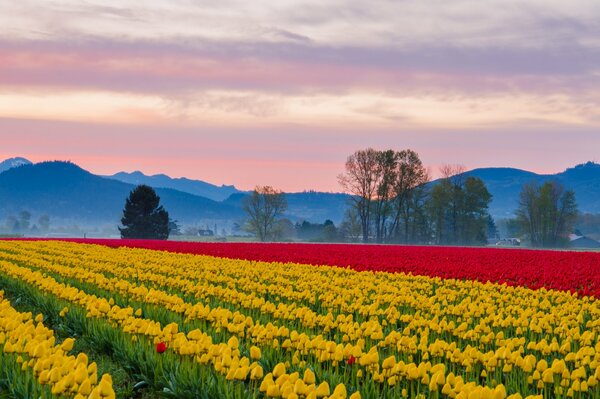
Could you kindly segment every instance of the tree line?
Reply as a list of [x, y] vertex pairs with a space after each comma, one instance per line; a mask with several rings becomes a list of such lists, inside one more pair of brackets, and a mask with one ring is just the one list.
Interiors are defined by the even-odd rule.
[[[324, 225], [305, 223], [294, 225], [288, 220], [282, 217], [287, 208], [285, 194], [269, 186], [257, 186], [242, 203], [248, 218], [244, 229], [256, 235], [260, 241], [274, 241], [284, 237], [308, 240], [353, 241], [384, 243], [451, 245], [481, 245], [498, 236], [496, 225], [488, 210], [492, 197], [482, 179], [466, 174], [463, 166], [445, 165], [440, 168], [440, 177], [435, 183], [417, 153], [410, 149], [398, 151], [367, 148], [351, 154], [347, 159], [344, 172], [338, 176], [339, 183], [350, 196], [350, 205], [342, 222], [338, 228], [329, 220]], [[550, 181], [540, 185], [532, 183], [523, 186], [515, 219], [509, 221], [518, 235], [535, 247], [558, 247], [568, 245], [568, 234], [572, 232], [578, 214], [574, 192], [566, 189], [557, 182]]]
[[47, 214], [40, 215], [36, 222], [32, 222], [32, 213], [26, 210], [22, 210], [16, 215], [9, 215], [6, 220], [5, 224], [2, 229], [6, 233], [16, 235], [32, 234], [34, 235], [47, 233], [50, 228], [50, 218]]
[[569, 243], [568, 234], [573, 233], [578, 216], [578, 210], [574, 191], [565, 189], [563, 185], [555, 181], [548, 181], [541, 185], [532, 182], [524, 185], [520, 194], [519, 206], [516, 212], [515, 224], [518, 232], [524, 236], [533, 247], [564, 247]]
[[379, 151], [368, 147], [368, 149], [358, 150], [347, 158], [344, 172], [338, 176], [339, 183], [351, 196], [351, 212], [355, 213], [361, 225], [361, 237], [363, 242], [392, 243], [411, 243], [476, 245], [485, 243], [487, 239], [487, 229], [489, 221], [488, 206], [492, 197], [481, 179], [465, 175], [462, 166], [445, 166], [440, 169], [442, 176], [437, 183], [431, 183], [430, 174], [415, 151], [408, 149], [400, 151], [388, 150]]
[[[482, 245], [497, 234], [495, 223], [488, 211], [492, 196], [481, 179], [467, 174], [463, 167], [448, 165], [440, 167], [440, 178], [432, 183], [429, 172], [415, 151], [408, 149], [397, 151], [389, 149], [383, 151], [367, 148], [353, 153], [347, 159], [344, 172], [338, 176], [338, 181], [350, 196], [350, 206], [342, 223], [338, 228], [329, 220], [322, 224], [304, 222], [295, 224], [282, 217], [288, 206], [284, 193], [269, 186], [257, 186], [241, 203], [247, 216], [244, 229], [253, 234], [261, 241], [276, 241], [286, 237], [317, 241], [354, 241], [359, 239], [363, 242], [446, 245]], [[514, 219], [507, 221], [511, 229], [535, 247], [558, 247], [568, 244], [568, 234], [573, 232], [578, 215], [574, 192], [553, 181], [542, 184], [530, 183], [523, 186]], [[120, 230], [122, 238], [145, 238], [166, 239], [179, 228], [160, 204], [160, 199], [151, 187], [142, 185], [135, 188], [126, 200]], [[27, 225], [28, 217], [21, 217]]]

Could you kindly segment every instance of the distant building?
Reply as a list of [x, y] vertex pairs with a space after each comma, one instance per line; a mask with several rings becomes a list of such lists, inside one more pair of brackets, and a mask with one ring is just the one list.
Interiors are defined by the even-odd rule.
[[585, 236], [582, 236], [574, 234], [570, 234], [569, 237], [570, 242], [569, 245], [571, 248], [590, 249], [600, 249], [600, 242]]
[[518, 246], [522, 245], [520, 239], [516, 238], [502, 238], [504, 239], [496, 240], [495, 245], [498, 246]]
[[197, 235], [200, 236], [214, 236], [214, 234], [213, 230], [207, 229], [199, 229]]

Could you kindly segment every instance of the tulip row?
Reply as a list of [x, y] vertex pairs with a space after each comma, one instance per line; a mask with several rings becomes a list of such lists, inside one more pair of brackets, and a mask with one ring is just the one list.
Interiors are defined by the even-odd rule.
[[182, 253], [201, 254], [227, 258], [255, 260], [269, 262], [292, 262], [305, 264], [350, 267], [356, 270], [400, 272], [444, 278], [467, 279], [513, 285], [526, 286], [533, 289], [542, 288], [555, 289], [600, 297], [600, 275], [597, 271], [597, 266], [600, 262], [600, 252], [587, 252], [511, 249], [377, 245], [325, 244], [302, 244], [276, 243], [270, 244], [248, 243], [201, 243], [145, 240], [133, 240], [75, 239], [71, 241], [118, 247], [125, 246], [135, 248], [142, 248]]
[[[232, 332], [252, 327], [251, 332], [258, 337], [262, 336], [266, 339], [256, 339], [255, 343], [270, 344], [274, 338], [284, 341], [282, 345], [283, 349], [293, 349], [310, 352], [302, 342], [307, 340], [304, 334], [296, 334], [297, 339], [290, 339], [290, 331], [286, 328], [273, 328], [265, 333], [260, 325], [253, 325], [252, 319], [237, 312], [239, 328], [236, 328], [234, 317], [228, 320], [228, 329]], [[417, 352], [428, 352], [439, 353], [446, 357], [447, 348], [451, 348], [453, 355], [447, 360], [463, 362], [466, 354], [442, 339], [436, 338], [435, 345], [420, 345], [415, 336], [411, 340], [394, 331], [389, 334], [381, 337], [383, 342], [378, 343], [388, 346], [394, 345], [398, 346], [398, 350], [410, 353]], [[176, 296], [154, 290], [151, 302], [186, 314], [188, 319], [207, 317], [211, 314], [221, 314], [223, 309], [213, 308], [210, 313], [197, 310], [207, 308], [192, 305], [184, 302]], [[55, 259], [53, 263], [44, 268], [45, 271], [51, 270], [58, 271], [63, 275], [78, 276], [89, 282], [96, 282], [104, 288], [117, 287], [123, 287], [125, 282], [114, 279], [109, 280], [88, 271], [70, 267], [68, 268], [55, 266], [58, 260]], [[335, 356], [330, 356], [326, 353], [313, 352], [321, 361], [330, 360], [336, 362], [348, 359], [351, 354], [359, 354], [365, 348], [361, 345], [352, 346], [347, 344], [345, 350], [341, 352], [341, 359], [335, 360]], [[551, 345], [544, 345], [543, 341], [540, 345], [530, 345], [528, 349], [539, 354], [556, 346], [555, 351], [561, 350], [565, 352], [570, 343], [561, 341]], [[477, 359], [485, 365], [489, 363], [493, 364], [497, 361], [494, 357], [475, 348], [469, 348], [469, 357]], [[454, 334], [455, 338], [459, 338], [461, 333], [461, 327], [451, 322], [436, 326], [449, 334]], [[494, 350], [505, 344], [502, 340], [495, 340], [496, 335], [500, 333], [497, 331], [479, 340], [474, 336], [470, 339], [479, 343], [488, 341], [495, 346]], [[327, 346], [336, 345], [334, 341], [320, 340], [319, 337], [308, 337], [317, 349], [321, 341]], [[557, 336], [564, 338], [555, 324], [547, 324], [547, 328], [558, 332]], [[127, 294], [135, 297], [139, 287], [130, 286]], [[220, 327], [224, 317], [220, 316], [214, 320], [213, 326]], [[570, 317], [571, 327], [577, 324], [575, 317]], [[375, 325], [381, 330], [381, 325], [372, 323], [367, 325], [371, 328]], [[142, 291], [141, 299], [146, 297], [146, 291]], [[422, 336], [423, 330], [418, 327], [417, 332]], [[428, 328], [434, 327], [437, 323], [429, 323]], [[348, 339], [349, 342], [356, 343], [356, 339]], [[563, 317], [563, 327], [566, 318]], [[225, 315], [226, 321], [229, 316]], [[520, 343], [516, 342], [513, 347]], [[388, 317], [388, 321], [393, 319]]]
[[[600, 397], [597, 381], [600, 376], [600, 305], [593, 297], [578, 298], [568, 293], [449, 280], [382, 273], [355, 272], [347, 269], [241, 261], [199, 256], [187, 256], [154, 251], [110, 248], [54, 242], [48, 243], [0, 242], [0, 271], [77, 306], [84, 306], [89, 317], [104, 319], [123, 332], [165, 346], [167, 352], [194, 359], [195, 367], [208, 367], [232, 381], [243, 381], [248, 391], [273, 397], [320, 396], [344, 397], [361, 392], [364, 397], [414, 397], [418, 395], [467, 398], [470, 394], [488, 398], [540, 394], [558, 397]], [[139, 316], [156, 314], [152, 309], [164, 309], [160, 322]], [[307, 367], [323, 382], [308, 384]], [[272, 371], [263, 376], [263, 368]]]
[[[328, 383], [324, 381], [317, 385], [314, 373], [310, 369], [305, 370], [302, 382], [298, 382], [299, 372], [286, 374], [286, 364], [278, 363], [270, 374], [264, 375], [263, 367], [257, 362], [261, 356], [261, 351], [256, 347], [250, 348], [250, 357], [241, 355], [237, 339], [234, 335], [225, 343], [213, 344], [211, 337], [197, 329], [190, 331], [186, 334], [178, 332], [178, 324], [172, 323], [162, 328], [158, 322], [138, 317], [141, 312], [137, 311], [134, 317], [134, 309], [130, 307], [122, 308], [117, 305], [111, 305], [111, 301], [104, 300], [67, 285], [58, 283], [52, 278], [8, 262], [0, 262], [0, 270], [8, 276], [33, 285], [45, 293], [85, 308], [87, 312], [87, 317], [107, 320], [115, 327], [132, 336], [133, 341], [138, 341], [138, 337], [152, 337], [157, 349], [163, 352], [167, 347], [181, 355], [191, 356], [199, 365], [209, 365], [225, 376], [226, 380], [261, 380], [258, 390], [272, 396], [274, 392], [287, 392], [293, 389], [294, 393], [307, 398], [328, 397], [333, 399], [347, 398], [347, 392], [344, 384], [338, 384], [332, 392]], [[355, 399], [360, 398], [360, 393], [355, 392], [349, 397]]]
[[[58, 345], [53, 331], [43, 325], [43, 315], [39, 314], [34, 318], [30, 312], [19, 312], [11, 306], [10, 302], [4, 298], [4, 292], [0, 290], [0, 344], [2, 348], [0, 355], [3, 359], [2, 365], [10, 364], [14, 367], [16, 362], [23, 374], [29, 374], [35, 377], [36, 383], [30, 382], [26, 388], [26, 393], [21, 390], [18, 394], [30, 396], [44, 396], [48, 393], [44, 386], [49, 387], [52, 395], [81, 399], [115, 398], [111, 376], [105, 373], [98, 382], [97, 366], [95, 362], [89, 363], [85, 353], [79, 353], [76, 357], [67, 353], [73, 349], [74, 339], [68, 338]], [[11, 381], [11, 388], [14, 393], [22, 388], [16, 381]], [[12, 365], [8, 357], [13, 359]], [[18, 377], [14, 380], [23, 379]]]

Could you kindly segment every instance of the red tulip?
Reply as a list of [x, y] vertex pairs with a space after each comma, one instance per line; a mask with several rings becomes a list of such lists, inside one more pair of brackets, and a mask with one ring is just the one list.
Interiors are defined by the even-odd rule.
[[434, 276], [444, 278], [465, 279], [528, 287], [534, 289], [545, 287], [585, 295], [600, 297], [600, 274], [597, 269], [600, 262], [600, 252], [549, 251], [518, 249], [417, 246], [330, 244], [321, 245], [301, 244], [217, 243], [204, 243], [146, 240], [130, 240], [72, 239], [67, 241], [82, 242], [117, 247], [125, 246], [238, 259], [243, 259], [273, 262], [289, 262], [346, 267], [361, 271], [367, 270], [410, 273], [414, 275]]
[[356, 358], [352, 355], [348, 358], [347, 363], [348, 365], [352, 365], [355, 364], [356, 360]]
[[167, 347], [166, 343], [162, 342], [160, 342], [156, 344], [156, 352], [159, 353], [164, 353], [166, 351]]

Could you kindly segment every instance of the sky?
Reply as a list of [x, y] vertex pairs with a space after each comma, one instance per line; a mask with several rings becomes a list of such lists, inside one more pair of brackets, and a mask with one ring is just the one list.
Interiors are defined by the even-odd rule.
[[313, 1], [269, 0], [253, 2], [239, 0], [203, 1], [181, 0], [160, 1], [0, 0], [0, 158], [23, 156], [33, 161], [70, 160], [97, 174], [139, 170], [148, 174], [163, 173], [249, 189], [257, 185], [270, 185], [286, 191], [316, 190], [341, 191], [337, 181], [348, 155], [363, 148], [416, 150], [434, 175], [441, 164], [459, 164], [468, 167], [510, 166], [543, 173], [557, 172], [586, 161], [600, 161], [600, 2], [596, 0], [427, 0]]

